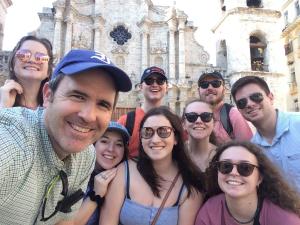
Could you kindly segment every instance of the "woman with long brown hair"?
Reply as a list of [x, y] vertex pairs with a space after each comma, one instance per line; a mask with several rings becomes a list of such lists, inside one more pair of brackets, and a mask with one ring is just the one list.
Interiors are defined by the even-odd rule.
[[208, 175], [207, 179], [208, 185], [208, 194], [210, 197], [204, 205], [199, 211], [195, 225], [237, 225], [241, 224], [256, 225], [281, 225], [285, 224], [292, 225], [300, 225], [300, 196], [295, 187], [290, 186], [284, 178], [278, 169], [267, 157], [259, 147], [252, 143], [248, 142], [236, 142], [227, 143], [216, 150], [216, 154], [213, 158], [208, 169]]

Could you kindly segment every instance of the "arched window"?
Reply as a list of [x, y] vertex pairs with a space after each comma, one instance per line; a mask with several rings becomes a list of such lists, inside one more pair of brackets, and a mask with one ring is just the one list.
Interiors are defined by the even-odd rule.
[[252, 35], [254, 36], [250, 36], [250, 46], [251, 62], [251, 66], [252, 70], [257, 71], [268, 71], [267, 67], [265, 64], [265, 51], [267, 46], [259, 37]]
[[262, 1], [260, 0], [247, 0], [247, 6], [250, 7], [261, 7]]

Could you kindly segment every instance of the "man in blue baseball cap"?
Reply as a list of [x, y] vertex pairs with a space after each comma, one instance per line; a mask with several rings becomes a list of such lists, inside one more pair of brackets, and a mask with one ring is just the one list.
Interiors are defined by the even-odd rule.
[[131, 90], [132, 84], [126, 73], [117, 67], [102, 53], [86, 50], [71, 50], [58, 64], [49, 82], [43, 86], [44, 105], [33, 112], [29, 109], [16, 107], [0, 110], [0, 224], [51, 224], [62, 223], [71, 219], [73, 214], [80, 206], [82, 197], [91, 173], [94, 167], [95, 159], [93, 144], [104, 132], [108, 125], [120, 91], [126, 92]]

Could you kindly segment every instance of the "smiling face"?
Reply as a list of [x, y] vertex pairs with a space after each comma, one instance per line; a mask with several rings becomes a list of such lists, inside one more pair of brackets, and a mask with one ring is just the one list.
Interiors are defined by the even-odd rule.
[[115, 167], [122, 159], [124, 155], [124, 144], [122, 136], [119, 132], [115, 131], [106, 131], [102, 137], [97, 141], [95, 145], [96, 155], [96, 159], [97, 163], [101, 168], [106, 170]]
[[36, 41], [30, 40], [26, 40], [21, 46], [19, 50], [28, 50], [31, 52], [31, 56], [29, 60], [26, 62], [21, 61], [18, 57], [15, 56], [14, 59], [15, 63], [14, 64], [14, 69], [16, 77], [22, 82], [24, 80], [28, 81], [29, 80], [36, 80], [41, 81], [48, 77], [48, 62], [41, 63], [37, 61], [36, 62], [35, 55], [36, 53], [40, 54], [48, 55], [48, 53], [46, 47], [41, 43]]
[[[256, 84], [251, 83], [242, 87], [236, 92], [235, 97], [235, 101], [237, 101], [243, 98], [247, 98], [247, 106], [243, 109], [239, 109], [239, 110], [245, 119], [249, 121], [255, 123], [253, 124], [258, 123], [261, 121], [263, 121], [272, 114], [272, 110], [274, 110], [273, 103], [273, 97], [272, 93], [266, 95], [265, 91], [258, 85]], [[254, 93], [261, 93], [263, 96], [263, 100], [259, 103], [257, 103], [253, 101], [248, 97]]]
[[[257, 185], [261, 184], [262, 179], [259, 172], [258, 168], [254, 168], [253, 173], [249, 176], [245, 177], [240, 175], [237, 170], [235, 165], [232, 170], [229, 174], [223, 174], [218, 171], [218, 182], [219, 186], [226, 196], [226, 198], [241, 198], [251, 196], [257, 196]], [[246, 162], [254, 165], [258, 166], [258, 163], [256, 157], [246, 149], [240, 146], [232, 146], [225, 150], [220, 156], [219, 161], [228, 161], [234, 163]]]
[[172, 127], [171, 123], [170, 122], [165, 116], [161, 115], [154, 115], [147, 118], [147, 119], [143, 125], [143, 127], [150, 127], [154, 129], [155, 131], [154, 135], [150, 138], [148, 139], [142, 138], [141, 140], [143, 148], [146, 154], [150, 157], [152, 161], [171, 160], [172, 160], [172, 154], [173, 148], [177, 143], [174, 133], [174, 131], [171, 131], [171, 135], [167, 138], [163, 138], [159, 137], [156, 131], [157, 128], [163, 126]]
[[[161, 101], [165, 95], [167, 91], [167, 82], [164, 82], [164, 84], [160, 85], [155, 82], [151, 85], [147, 85], [144, 81], [140, 84], [141, 93], [142, 92], [144, 97], [146, 101], [153, 102]], [[148, 77], [148, 79], [154, 78], [153, 79], [161, 78], [162, 76], [157, 74], [153, 74]]]
[[106, 129], [111, 118], [116, 92], [113, 80], [103, 70], [91, 70], [74, 75], [63, 77], [54, 94], [51, 90], [48, 83], [46, 83], [43, 90], [45, 111], [45, 125], [52, 144], [56, 152], [60, 158], [65, 158], [68, 154], [82, 151], [89, 145], [90, 145], [100, 138]]
[[[207, 87], [209, 88], [204, 89], [200, 87], [198, 88], [200, 99], [212, 105], [216, 105], [223, 100], [224, 96], [225, 90], [224, 84], [217, 88], [214, 88], [211, 84]], [[215, 77], [211, 76], [207, 76], [201, 81], [207, 81], [220, 80]]]
[[[191, 139], [200, 140], [207, 138], [209, 138], [210, 134], [212, 133], [214, 124], [213, 119], [209, 122], [203, 122], [199, 116], [198, 118], [194, 123], [189, 122], [185, 117], [183, 125], [185, 129], [188, 133]], [[185, 113], [189, 113], [194, 112], [198, 114], [205, 112], [213, 113], [212, 112], [211, 106], [204, 102], [193, 102], [188, 105], [185, 110]]]

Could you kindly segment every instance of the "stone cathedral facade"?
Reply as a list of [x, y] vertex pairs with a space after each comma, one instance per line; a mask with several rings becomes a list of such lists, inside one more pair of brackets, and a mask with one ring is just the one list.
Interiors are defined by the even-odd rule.
[[[58, 0], [53, 3], [53, 8], [45, 8], [39, 15], [41, 22], [37, 35], [47, 38], [52, 41], [57, 61], [67, 52], [74, 48], [93, 49], [102, 52], [111, 58], [113, 62], [126, 71], [130, 76], [134, 84], [138, 84], [142, 73], [145, 68], [155, 65], [164, 69], [169, 78], [169, 90], [164, 102], [180, 114], [186, 102], [189, 98], [198, 97], [197, 86], [197, 80], [200, 74], [204, 71], [215, 69], [208, 63], [209, 55], [195, 39], [194, 35], [196, 28], [185, 13], [174, 6], [158, 6], [153, 4], [151, 0]], [[137, 86], [128, 94], [121, 94], [118, 104], [119, 109], [133, 108], [139, 106], [143, 99]]]

